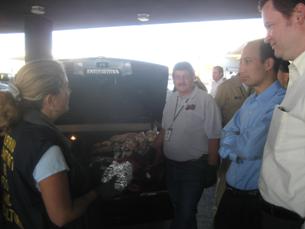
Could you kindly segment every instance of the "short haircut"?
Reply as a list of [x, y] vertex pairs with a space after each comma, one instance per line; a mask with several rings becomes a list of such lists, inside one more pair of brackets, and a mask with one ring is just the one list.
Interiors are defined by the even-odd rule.
[[187, 71], [192, 77], [195, 77], [195, 72], [192, 66], [189, 62], [180, 62], [176, 64], [173, 69], [173, 73], [172, 73], [174, 77], [174, 73], [179, 70]]
[[263, 38], [257, 41], [260, 42], [259, 46], [260, 58], [262, 62], [265, 62], [268, 58], [272, 58], [274, 61], [274, 63], [273, 68], [274, 72], [278, 72], [279, 66], [281, 59], [277, 58], [274, 53], [274, 51], [269, 43], [264, 42]]
[[223, 67], [219, 66], [214, 66], [213, 68], [217, 69], [223, 76], [224, 72]]
[[273, 4], [274, 8], [288, 18], [291, 16], [295, 7], [298, 3], [302, 3], [305, 4], [305, 0], [259, 0], [258, 5], [259, 11], [261, 11], [265, 4], [269, 1], [271, 1]]
[[288, 67], [290, 64], [290, 62], [285, 60], [281, 60], [279, 66], [279, 71], [280, 71], [284, 73], [289, 73], [289, 67]]

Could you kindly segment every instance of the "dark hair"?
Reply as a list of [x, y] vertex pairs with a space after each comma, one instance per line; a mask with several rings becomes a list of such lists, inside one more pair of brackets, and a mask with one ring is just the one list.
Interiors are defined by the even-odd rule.
[[289, 61], [281, 60], [279, 64], [279, 71], [280, 71], [284, 73], [289, 73], [289, 67], [287, 67], [291, 64], [290, 63]]
[[191, 76], [195, 77], [195, 72], [192, 66], [189, 62], [180, 62], [176, 64], [173, 69], [173, 73], [172, 73], [174, 77], [174, 73], [179, 70], [183, 70], [188, 72]]
[[295, 7], [298, 3], [302, 3], [305, 4], [305, 0], [259, 0], [258, 5], [259, 11], [261, 11], [265, 4], [269, 1], [271, 1], [273, 4], [274, 8], [285, 16], [289, 18], [292, 14]]
[[274, 51], [269, 43], [264, 42], [264, 40], [262, 39], [259, 40], [260, 44], [260, 58], [262, 62], [265, 62], [268, 58], [272, 58], [274, 61], [274, 63], [273, 68], [274, 72], [278, 72], [279, 66], [281, 59], [280, 59], [275, 56]]
[[222, 67], [220, 66], [214, 66], [213, 68], [217, 69], [223, 76], [224, 72], [224, 71]]

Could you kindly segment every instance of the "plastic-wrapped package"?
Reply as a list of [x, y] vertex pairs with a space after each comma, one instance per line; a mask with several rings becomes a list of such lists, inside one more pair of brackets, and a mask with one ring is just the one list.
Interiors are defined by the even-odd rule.
[[109, 181], [113, 178], [115, 179], [114, 188], [118, 191], [123, 191], [128, 185], [132, 179], [132, 171], [133, 171], [131, 163], [127, 161], [125, 162], [119, 163], [115, 161], [113, 161], [112, 164], [107, 167], [105, 171], [101, 180], [102, 183], [105, 183]]

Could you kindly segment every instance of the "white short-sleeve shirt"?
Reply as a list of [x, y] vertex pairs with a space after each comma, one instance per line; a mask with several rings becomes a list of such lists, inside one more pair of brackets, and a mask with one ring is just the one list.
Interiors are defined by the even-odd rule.
[[220, 138], [221, 127], [221, 117], [219, 109], [211, 95], [195, 87], [192, 93], [188, 96], [184, 97], [180, 97], [176, 91], [171, 95], [166, 104], [163, 112], [162, 127], [166, 132], [171, 129], [170, 138], [164, 141], [164, 152], [166, 157], [172, 160], [179, 161], [184, 161], [197, 159], [204, 154], [208, 154], [208, 140]]
[[38, 162], [33, 172], [33, 176], [36, 182], [36, 187], [39, 189], [38, 183], [48, 177], [60, 172], [67, 170], [69, 170], [69, 168], [64, 157], [62, 152], [59, 146], [55, 145], [53, 145], [46, 151]]

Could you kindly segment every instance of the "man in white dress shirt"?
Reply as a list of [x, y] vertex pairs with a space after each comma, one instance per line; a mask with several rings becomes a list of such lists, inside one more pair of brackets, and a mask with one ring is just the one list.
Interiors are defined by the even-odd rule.
[[277, 56], [287, 60], [292, 61], [289, 67], [289, 81], [286, 94], [283, 101], [274, 111], [272, 120], [267, 140], [265, 147], [262, 168], [260, 178], [259, 187], [263, 200], [263, 228], [275, 228], [279, 229], [284, 228], [301, 228], [305, 215], [305, 88], [305, 0], [260, 0], [259, 5], [267, 32], [266, 41], [271, 44]]
[[224, 76], [223, 68], [220, 66], [214, 66], [213, 69], [212, 76], [213, 80], [210, 94], [214, 97], [216, 96], [218, 86], [223, 83], [226, 79], [222, 76]]

